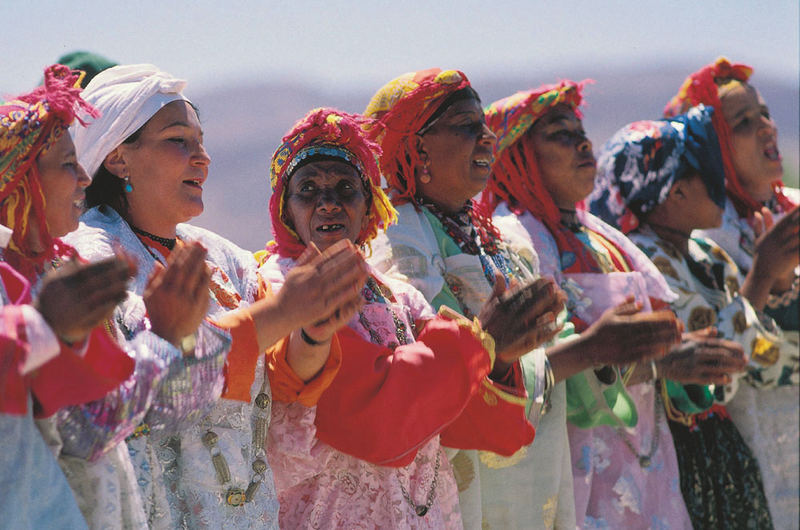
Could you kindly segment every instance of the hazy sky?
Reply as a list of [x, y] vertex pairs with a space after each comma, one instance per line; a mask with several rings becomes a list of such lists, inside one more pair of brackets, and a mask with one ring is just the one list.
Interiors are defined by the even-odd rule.
[[79, 48], [100, 52], [119, 62], [152, 62], [175, 75], [189, 79], [192, 91], [235, 81], [292, 80], [323, 83], [341, 89], [367, 83], [377, 86], [405, 71], [440, 66], [486, 72], [520, 71], [586, 64], [648, 66], [681, 61], [702, 66], [722, 53], [734, 60], [754, 65], [759, 75], [770, 75], [798, 84], [798, 0], [686, 0], [654, 1], [577, 0], [562, 2], [492, 0], [451, 2], [433, 0], [401, 2], [370, 0], [348, 2], [291, 0], [219, 1], [130, 0], [124, 4], [111, 1], [44, 1], [2, 0], [3, 28], [0, 37], [4, 68], [0, 69], [0, 94], [23, 92], [40, 79], [42, 68], [62, 54]]

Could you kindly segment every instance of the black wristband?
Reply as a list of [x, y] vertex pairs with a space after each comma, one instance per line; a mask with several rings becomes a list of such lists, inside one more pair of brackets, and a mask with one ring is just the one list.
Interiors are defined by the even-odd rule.
[[311, 338], [302, 327], [300, 330], [301, 337], [305, 343], [311, 346], [318, 346], [323, 344], [328, 341], [317, 341]]

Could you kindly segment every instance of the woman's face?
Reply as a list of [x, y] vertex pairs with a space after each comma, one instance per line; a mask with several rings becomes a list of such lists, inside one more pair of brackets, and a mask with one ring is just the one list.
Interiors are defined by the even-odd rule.
[[418, 147], [423, 160], [427, 162], [427, 166], [430, 182], [426, 183], [417, 178], [417, 188], [422, 195], [435, 203], [446, 211], [455, 212], [461, 209], [467, 200], [481, 192], [487, 183], [490, 174], [496, 137], [486, 125], [483, 111], [478, 100], [473, 97], [454, 102], [424, 134], [418, 136], [419, 140]]
[[119, 177], [128, 174], [133, 191], [127, 193], [129, 221], [140, 228], [156, 232], [173, 231], [178, 223], [190, 220], [203, 212], [202, 187], [207, 177], [210, 159], [203, 146], [203, 132], [194, 108], [186, 101], [175, 101], [163, 107], [145, 124], [138, 139], [130, 144], [122, 144], [105, 159], [107, 167], [117, 152], [118, 157], [115, 174]]
[[62, 237], [77, 228], [79, 217], [83, 211], [85, 195], [84, 191], [91, 181], [83, 168], [77, 161], [75, 148], [72, 140], [68, 132], [63, 132], [60, 138], [44, 153], [39, 156], [36, 161], [42, 190], [45, 200], [45, 217], [50, 235], [54, 237]]
[[556, 105], [535, 122], [527, 134], [533, 146], [541, 178], [546, 188], [559, 208], [574, 209], [575, 204], [590, 194], [593, 188], [596, 170], [596, 161], [592, 151], [592, 144], [586, 136], [581, 120], [576, 115], [574, 110], [567, 105]]
[[287, 223], [292, 227], [305, 245], [313, 243], [322, 251], [343, 238], [357, 244], [358, 235], [367, 222], [367, 197], [358, 171], [349, 163], [332, 160], [324, 160], [303, 165], [291, 175], [286, 191], [285, 215]]
[[732, 154], [734, 167], [745, 189], [757, 200], [768, 200], [772, 195], [771, 183], [782, 177], [782, 159], [777, 146], [777, 129], [769, 114], [767, 106], [757, 91], [751, 85], [735, 83], [728, 91], [723, 87], [720, 98], [723, 116], [731, 128]]

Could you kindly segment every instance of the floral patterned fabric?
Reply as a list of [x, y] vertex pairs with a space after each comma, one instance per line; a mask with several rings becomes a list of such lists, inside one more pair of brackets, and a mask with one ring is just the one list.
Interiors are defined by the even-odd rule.
[[[718, 228], [695, 231], [696, 235], [710, 239], [719, 245], [735, 262], [742, 274], [746, 274], [752, 267], [755, 244], [755, 235], [748, 218], [740, 217], [732, 201], [727, 199], [724, 210], [722, 225]], [[800, 328], [800, 281], [796, 280], [790, 289], [785, 292], [770, 296], [765, 312], [777, 322], [785, 332], [791, 332], [790, 340], [797, 344], [798, 340], [797, 332]], [[785, 215], [786, 211], [778, 201], [772, 201], [766, 205], [771, 211], [776, 222]], [[796, 204], [800, 203], [800, 190], [784, 188], [783, 192], [788, 199]]]
[[[797, 464], [798, 402], [798, 357], [796, 347], [786, 342], [781, 332], [768, 317], [758, 315], [738, 291], [743, 279], [735, 263], [722, 249], [709, 239], [697, 238], [689, 240], [689, 257], [685, 258], [670, 244], [662, 240], [645, 225], [631, 234], [631, 238], [648, 254], [680, 297], [672, 306], [690, 331], [712, 325], [717, 328], [721, 336], [741, 343], [751, 361], [750, 370], [734, 385], [724, 389], [718, 389], [688, 385], [679, 397], [705, 395], [714, 400], [730, 401], [727, 408], [733, 421], [731, 426], [723, 408], [716, 406], [710, 418], [693, 416], [680, 410], [675, 413], [681, 423], [672, 425], [681, 467], [683, 492], [696, 527], [741, 525], [747, 519], [759, 528], [771, 525], [766, 504], [768, 499], [776, 528], [791, 528], [797, 524], [797, 500], [800, 495]], [[711, 406], [707, 400], [698, 410]], [[675, 399], [670, 399], [677, 409], [681, 408]], [[784, 404], [774, 407], [776, 401]]]
[[[570, 446], [577, 527], [582, 528], [691, 528], [689, 518], [679, 490], [678, 467], [669, 429], [663, 415], [656, 414], [655, 392], [653, 383], [643, 383], [616, 394], [616, 401], [597, 399], [597, 405], [604, 408], [604, 414], [588, 421], [572, 412], [586, 428], [578, 427], [573, 419], [567, 426]], [[609, 254], [609, 248], [621, 248], [637, 271], [611, 271], [604, 274], [564, 273], [565, 265], [571, 264], [560, 253], [553, 237], [543, 223], [526, 212], [517, 218], [502, 205], [495, 211], [495, 221], [505, 234], [514, 234], [506, 229], [509, 218], [521, 224], [539, 256], [541, 272], [553, 276], [568, 295], [568, 311], [589, 325], [600, 316], [605, 309], [621, 302], [628, 293], [649, 308], [651, 299], [674, 299], [675, 295], [646, 256], [621, 234], [587, 212], [577, 211], [577, 217], [582, 233], [580, 237], [598, 256], [597, 262], [611, 268], [616, 261]], [[642, 467], [622, 436], [641, 454], [651, 451], [654, 436], [659, 437], [649, 467]], [[610, 396], [607, 386], [589, 369], [584, 383], [595, 388], [596, 395]], [[567, 383], [567, 400], [582, 394], [579, 388], [571, 387], [572, 377]], [[622, 384], [618, 376], [614, 384]]]
[[[91, 463], [72, 458], [62, 464], [79, 496], [90, 499], [91, 526], [173, 528], [177, 527], [208, 528], [230, 527], [237, 528], [277, 528], [277, 500], [269, 467], [265, 470], [254, 501], [235, 508], [226, 502], [232, 488], [245, 489], [254, 477], [252, 463], [261, 445], [252, 439], [257, 413], [253, 403], [222, 399], [224, 358], [230, 349], [230, 335], [206, 319], [200, 326], [193, 358], [185, 358], [173, 347], [164, 382], [158, 386], [143, 414], [130, 418], [131, 429], [138, 427], [126, 444], [119, 444], [108, 456]], [[153, 334], [144, 328], [145, 312], [142, 297], [150, 272], [161, 259], [155, 249], [146, 247], [114, 210], [102, 207], [90, 210], [83, 217], [80, 227], [67, 238], [86, 258], [94, 260], [109, 256], [118, 245], [137, 259], [139, 267], [127, 299], [118, 309], [115, 319], [124, 340]], [[178, 238], [185, 241], [198, 240], [208, 249], [207, 262], [212, 269], [212, 295], [208, 315], [212, 317], [224, 314], [232, 303], [249, 304], [254, 300], [258, 289], [255, 260], [250, 254], [218, 236], [190, 225], [178, 225]], [[218, 484], [209, 451], [200, 438], [212, 429], [219, 438], [217, 445], [227, 461], [231, 478], [225, 485]], [[258, 363], [250, 397], [262, 392], [270, 397], [262, 360]], [[136, 383], [146, 386], [151, 382], [144, 378]]]
[[[317, 407], [306, 407], [298, 403], [273, 403], [273, 420], [269, 435], [269, 456], [280, 501], [280, 524], [286, 528], [461, 528], [456, 486], [451, 467], [437, 436], [424, 443], [410, 464], [400, 467], [379, 466], [341, 452], [319, 440], [316, 435], [315, 419]], [[414, 330], [414, 322], [431, 319], [434, 315], [430, 307], [417, 291], [405, 284], [392, 280], [374, 272], [375, 278], [391, 292], [393, 301], [369, 299], [348, 326], [365, 340], [385, 345], [398, 342], [396, 318], [409, 330]], [[272, 257], [260, 268], [260, 273], [276, 292], [281, 288], [286, 273], [294, 264], [293, 259]], [[424, 517], [418, 516], [402, 494], [403, 487], [416, 504], [425, 504], [435, 476], [435, 499]], [[406, 337], [413, 343], [413, 333], [409, 332]]]

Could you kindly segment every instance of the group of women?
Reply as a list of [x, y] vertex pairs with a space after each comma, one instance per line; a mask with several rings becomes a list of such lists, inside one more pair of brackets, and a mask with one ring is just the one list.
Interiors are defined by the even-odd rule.
[[203, 211], [203, 189], [210, 163], [197, 110], [183, 92], [186, 83], [150, 65], [112, 66], [80, 88], [81, 74], [61, 64], [47, 68], [42, 86], [0, 106], [0, 224], [3, 332], [0, 371], [0, 429], [7, 448], [0, 457], [0, 528], [793, 528], [798, 522], [798, 197], [784, 188], [775, 127], [746, 67], [720, 59], [690, 76], [659, 119], [623, 126], [596, 156], [581, 122], [584, 82], [564, 81], [521, 92], [485, 106], [461, 71], [433, 69], [401, 75], [377, 91], [361, 116], [326, 108], [312, 110], [287, 133], [271, 158], [269, 212], [273, 234], [263, 251], [251, 254], [209, 231], [185, 224]]

